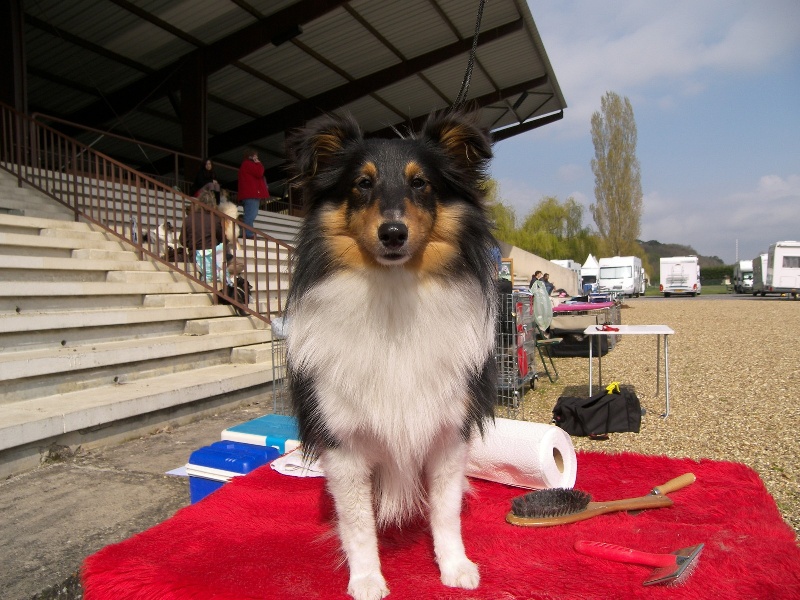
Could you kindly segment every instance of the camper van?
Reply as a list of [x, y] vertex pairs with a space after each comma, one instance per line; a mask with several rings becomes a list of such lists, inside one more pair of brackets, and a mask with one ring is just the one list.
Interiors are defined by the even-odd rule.
[[695, 296], [701, 293], [700, 268], [697, 256], [678, 256], [676, 257], [661, 257], [660, 262], [660, 291], [665, 298], [675, 294], [686, 294]]
[[599, 258], [599, 271], [597, 281], [597, 293], [608, 293], [638, 297], [641, 293], [641, 283], [642, 269], [641, 258], [634, 256], [617, 256], [608, 258]]
[[767, 293], [789, 294], [795, 299], [800, 291], [800, 242], [794, 241], [780, 241], [770, 246], [767, 255], [766, 280], [762, 294]]
[[753, 288], [753, 260], [740, 260], [734, 265], [733, 274], [733, 285], [735, 293], [750, 293]]
[[760, 294], [763, 296], [765, 295], [766, 275], [767, 271], [766, 267], [767, 263], [768, 254], [763, 253], [753, 259], [753, 281], [752, 292], [753, 296]]

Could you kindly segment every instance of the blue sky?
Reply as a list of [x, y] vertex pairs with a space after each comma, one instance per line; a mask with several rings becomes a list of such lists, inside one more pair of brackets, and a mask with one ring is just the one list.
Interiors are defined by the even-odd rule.
[[[638, 131], [637, 155], [641, 166], [643, 209], [640, 239], [691, 245], [700, 255], [716, 255], [729, 264], [738, 258], [751, 259], [777, 240], [800, 240], [800, 1], [680, 0], [668, 3], [643, 0], [596, 1], [592, 0], [527, 0], [568, 106], [561, 121], [495, 144], [492, 176], [499, 181], [501, 200], [514, 208], [520, 222], [543, 196], [556, 196], [562, 202], [571, 196], [585, 206], [585, 224], [595, 229], [588, 206], [594, 202], [594, 178], [590, 164], [593, 153], [589, 121], [607, 90], [631, 100]], [[587, 257], [559, 257], [582, 261]]]

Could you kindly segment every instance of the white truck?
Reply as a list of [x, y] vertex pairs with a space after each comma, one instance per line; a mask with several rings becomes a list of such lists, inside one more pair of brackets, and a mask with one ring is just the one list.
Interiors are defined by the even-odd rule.
[[666, 299], [674, 294], [687, 294], [691, 296], [695, 296], [701, 293], [700, 268], [697, 256], [678, 256], [674, 257], [661, 257], [660, 262], [660, 291]]
[[764, 297], [765, 291], [767, 268], [766, 269], [768, 254], [764, 253], [756, 257], [752, 260], [753, 266], [753, 281], [752, 292], [753, 296], [760, 294]]
[[740, 260], [734, 265], [733, 274], [733, 285], [735, 293], [748, 293], [752, 292], [753, 286], [753, 260]]
[[767, 293], [782, 294], [787, 294], [796, 299], [800, 290], [800, 242], [794, 241], [780, 241], [770, 245], [767, 255], [766, 266], [766, 279], [761, 296]]
[[642, 287], [642, 269], [641, 258], [634, 256], [617, 256], [599, 259], [599, 269], [597, 281], [597, 293], [606, 293], [629, 296], [640, 296]]

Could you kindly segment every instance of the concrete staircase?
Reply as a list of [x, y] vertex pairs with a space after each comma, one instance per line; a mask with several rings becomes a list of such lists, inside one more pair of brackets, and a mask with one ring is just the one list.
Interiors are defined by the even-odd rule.
[[[96, 216], [99, 195], [103, 197], [102, 205], [107, 209], [105, 224], [120, 231], [130, 231], [130, 223], [124, 219], [134, 201], [139, 198], [151, 199], [151, 204], [143, 203], [140, 216], [143, 235], [148, 235], [150, 250], [161, 255], [165, 252], [167, 240], [163, 238], [157, 247], [157, 228], [169, 222], [176, 233], [171, 235], [169, 243], [177, 242], [183, 221], [182, 211], [174, 208], [183, 206], [183, 200], [175, 201], [175, 193], [170, 190], [159, 191], [154, 197], [142, 194], [133, 186], [113, 181], [93, 179], [87, 176], [69, 177], [62, 173], [35, 169], [33, 175], [40, 186], [58, 196], [62, 193], [75, 193], [79, 199], [79, 208]], [[248, 281], [260, 290], [269, 290], [269, 310], [266, 295], [261, 295], [261, 304], [253, 309], [262, 314], [282, 311], [290, 279], [289, 266], [289, 246], [293, 247], [303, 218], [260, 211], [254, 224], [256, 228], [281, 243], [256, 244], [251, 240], [244, 241], [245, 251], [241, 256], [248, 264]], [[18, 187], [17, 178], [0, 168], [0, 214], [9, 214], [73, 220], [75, 215], [68, 209], [30, 187]], [[155, 205], [156, 197], [174, 209], [170, 211]]]
[[26, 186], [19, 187], [17, 178], [7, 172], [0, 169], [0, 214], [8, 214], [62, 220], [74, 220], [74, 214], [65, 207], [42, 195], [38, 191]]
[[255, 317], [237, 317], [231, 307], [213, 304], [212, 297], [188, 279], [153, 262], [140, 260], [127, 245], [85, 223], [74, 222], [72, 213], [31, 189], [21, 188], [6, 173], [0, 179], [0, 417], [0, 477], [31, 468], [60, 447], [91, 446], [121, 441], [170, 424], [190, 420], [221, 408], [261, 399], [271, 403], [273, 376], [270, 326]]

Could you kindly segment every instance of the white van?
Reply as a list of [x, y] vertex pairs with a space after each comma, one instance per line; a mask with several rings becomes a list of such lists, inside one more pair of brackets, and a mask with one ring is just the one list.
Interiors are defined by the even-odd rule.
[[733, 274], [733, 284], [735, 293], [750, 293], [753, 288], [753, 260], [740, 260], [734, 265]]
[[768, 251], [766, 281], [764, 291], [768, 293], [789, 294], [795, 299], [800, 291], [800, 242], [794, 241], [781, 241], [771, 245]]
[[701, 293], [700, 268], [697, 256], [679, 256], [675, 257], [661, 257], [660, 262], [660, 291], [665, 298], [675, 294], [687, 294], [691, 296], [695, 296]]
[[640, 258], [635, 256], [599, 258], [599, 271], [597, 281], [597, 292], [617, 294], [638, 297], [641, 293], [642, 264]]

